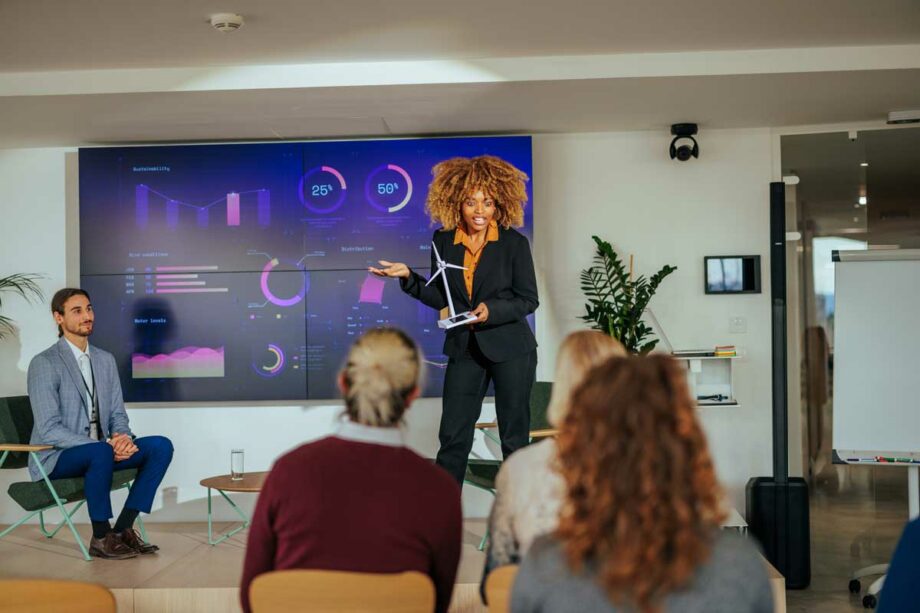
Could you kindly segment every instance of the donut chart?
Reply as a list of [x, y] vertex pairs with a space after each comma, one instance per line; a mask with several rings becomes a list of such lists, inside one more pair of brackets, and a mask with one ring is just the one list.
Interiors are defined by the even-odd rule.
[[[384, 164], [374, 169], [368, 176], [365, 182], [365, 196], [369, 204], [381, 212], [394, 213], [403, 209], [411, 199], [413, 191], [413, 184], [409, 173], [403, 168], [394, 164]], [[399, 175], [398, 179], [393, 181], [375, 182], [376, 177], [386, 171], [391, 171]], [[405, 195], [402, 200], [395, 204], [389, 205], [385, 201], [386, 196], [398, 194], [403, 189], [405, 189]]]
[[298, 195], [302, 204], [311, 211], [318, 214], [326, 214], [334, 212], [341, 206], [345, 199], [347, 191], [347, 185], [341, 172], [331, 166], [323, 165], [312, 168], [305, 173], [300, 180], [298, 188]]
[[277, 306], [286, 307], [294, 306], [303, 300], [308, 288], [308, 278], [306, 274], [304, 276], [304, 282], [299, 292], [293, 296], [288, 298], [280, 298], [274, 295], [269, 287], [269, 279], [271, 271], [280, 263], [277, 258], [273, 258], [265, 266], [262, 271], [260, 278], [260, 286], [263, 294], [267, 301]]
[[257, 374], [263, 377], [273, 377], [277, 375], [283, 370], [285, 363], [285, 355], [281, 348], [275, 344], [268, 344], [266, 351], [266, 359], [264, 363], [253, 363], [253, 368]]

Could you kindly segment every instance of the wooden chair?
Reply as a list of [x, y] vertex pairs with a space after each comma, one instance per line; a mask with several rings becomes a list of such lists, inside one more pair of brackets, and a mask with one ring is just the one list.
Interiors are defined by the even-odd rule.
[[436, 602], [434, 585], [427, 575], [415, 571], [391, 574], [317, 570], [281, 570], [259, 575], [250, 585], [250, 602], [253, 613], [329, 612], [342, 613], [363, 611], [413, 613], [432, 613]]
[[507, 613], [510, 609], [510, 601], [513, 584], [519, 569], [519, 565], [507, 565], [496, 568], [487, 576], [485, 589], [488, 605], [489, 613]]
[[21, 579], [17, 580], [0, 580], [0, 612], [31, 613], [58, 613], [64, 611], [68, 613], [116, 613], [116, 602], [111, 592], [101, 585], [73, 581]]

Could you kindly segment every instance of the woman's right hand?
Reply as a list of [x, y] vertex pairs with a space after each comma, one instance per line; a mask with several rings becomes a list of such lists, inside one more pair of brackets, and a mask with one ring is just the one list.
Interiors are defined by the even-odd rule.
[[410, 269], [403, 263], [395, 263], [383, 260], [379, 260], [380, 268], [372, 267], [368, 267], [368, 271], [378, 276], [385, 277], [408, 278], [410, 275]]

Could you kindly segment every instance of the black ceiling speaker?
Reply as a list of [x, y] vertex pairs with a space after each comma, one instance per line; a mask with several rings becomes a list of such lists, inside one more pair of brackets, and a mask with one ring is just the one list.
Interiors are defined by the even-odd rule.
[[[680, 161], [688, 161], [691, 157], [695, 158], [699, 158], [699, 146], [694, 137], [698, 132], [698, 126], [694, 123], [679, 123], [671, 125], [671, 133], [674, 137], [670, 144], [669, 153], [672, 160], [676, 159]], [[678, 144], [682, 140], [689, 140], [692, 146], [688, 143]]]

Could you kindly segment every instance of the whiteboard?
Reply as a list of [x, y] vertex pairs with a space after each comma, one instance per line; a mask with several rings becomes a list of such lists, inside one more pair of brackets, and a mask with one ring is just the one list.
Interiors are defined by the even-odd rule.
[[913, 455], [920, 452], [920, 250], [881, 251], [839, 252], [835, 268], [835, 304], [833, 410], [833, 446], [840, 454], [863, 450], [895, 455]]

